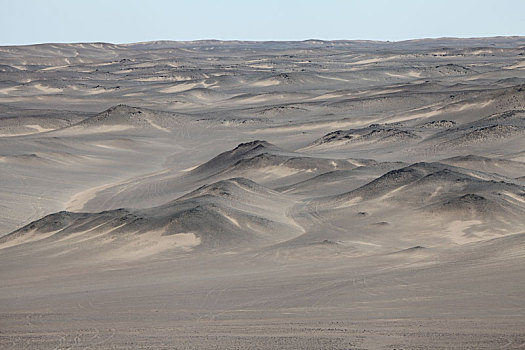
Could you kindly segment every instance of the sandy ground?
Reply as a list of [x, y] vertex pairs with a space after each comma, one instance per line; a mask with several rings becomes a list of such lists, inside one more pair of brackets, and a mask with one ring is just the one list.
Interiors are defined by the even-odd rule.
[[0, 349], [516, 349], [525, 348], [525, 162], [525, 71], [522, 58], [525, 39], [518, 37], [500, 38], [419, 40], [396, 43], [366, 42], [156, 42], [121, 45], [103, 44], [56, 44], [0, 48]]

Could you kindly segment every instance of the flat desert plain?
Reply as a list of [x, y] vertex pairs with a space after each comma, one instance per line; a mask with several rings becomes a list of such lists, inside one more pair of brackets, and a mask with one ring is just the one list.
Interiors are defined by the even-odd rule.
[[525, 349], [525, 37], [496, 37], [472, 39], [432, 39], [397, 42], [349, 41], [257, 42], [215, 41], [179, 42], [164, 41], [119, 45], [101, 43], [55, 44], [0, 47], [0, 348], [15, 349]]

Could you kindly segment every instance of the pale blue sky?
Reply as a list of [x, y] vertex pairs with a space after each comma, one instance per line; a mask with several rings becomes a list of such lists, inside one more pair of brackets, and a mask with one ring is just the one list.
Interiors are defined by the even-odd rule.
[[263, 0], [259, 1], [239, 0], [193, 0], [183, 1], [149, 0], [145, 1], [125, 0], [0, 0], [0, 45], [52, 42], [106, 42], [121, 43], [156, 40], [230, 39], [249, 40], [356, 39], [390, 40], [395, 41], [415, 38], [436, 37], [472, 37], [506, 35], [525, 35], [525, 0], [338, 0]]

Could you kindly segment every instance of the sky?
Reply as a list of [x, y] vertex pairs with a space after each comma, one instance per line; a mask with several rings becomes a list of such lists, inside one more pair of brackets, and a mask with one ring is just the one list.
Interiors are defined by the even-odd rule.
[[237, 40], [263, 40], [350, 39], [396, 41], [420, 38], [525, 35], [525, 0], [292, 0], [262, 0], [258, 1], [242, 0], [143, 0], [0, 0], [0, 45], [16, 45], [55, 42], [100, 42], [125, 43], [158, 40], [178, 40], [182, 41], [206, 39]]

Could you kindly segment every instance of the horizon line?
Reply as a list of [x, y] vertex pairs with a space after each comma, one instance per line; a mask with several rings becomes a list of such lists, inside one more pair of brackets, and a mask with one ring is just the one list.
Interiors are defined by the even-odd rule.
[[464, 37], [456, 36], [428, 37], [413, 38], [398, 40], [360, 39], [321, 39], [311, 38], [299, 40], [253, 40], [231, 39], [204, 39], [184, 40], [162, 39], [156, 39], [143, 41], [129, 42], [118, 42], [120, 43], [105, 41], [81, 41], [67, 42], [63, 41], [51, 42], [44, 42], [21, 44], [5, 44], [1, 43], [0, 47], [14, 47], [63, 44], [75, 45], [82, 44], [96, 44], [119, 45], [123, 46], [130, 45], [157, 43], [197, 43], [214, 42], [237, 43], [303, 43], [315, 41], [326, 42], [362, 42], [379, 43], [392, 44], [416, 41], [452, 40], [465, 40], [488, 39], [515, 38], [525, 38], [525, 35], [495, 35], [491, 36], [476, 36]]

